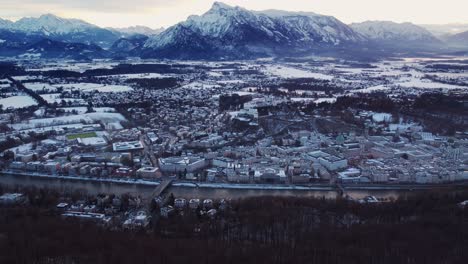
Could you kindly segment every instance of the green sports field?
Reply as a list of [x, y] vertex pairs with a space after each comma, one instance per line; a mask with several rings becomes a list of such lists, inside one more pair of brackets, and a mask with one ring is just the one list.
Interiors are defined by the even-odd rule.
[[94, 132], [86, 132], [88, 133], [83, 133], [67, 135], [67, 139], [72, 140], [80, 138], [86, 138], [97, 137], [97, 134]]

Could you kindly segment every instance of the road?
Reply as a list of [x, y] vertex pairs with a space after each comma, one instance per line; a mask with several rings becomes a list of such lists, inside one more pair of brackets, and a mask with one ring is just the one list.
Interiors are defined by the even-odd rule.
[[7, 79], [11, 81], [13, 85], [15, 85], [18, 90], [23, 92], [27, 94], [33, 98], [39, 105], [40, 106], [44, 106], [49, 107], [49, 103], [43, 98], [38, 94], [31, 90], [27, 88], [20, 82], [14, 79], [10, 76], [6, 76]]
[[146, 134], [143, 134], [143, 132], [140, 136], [140, 142], [143, 144], [145, 156], [148, 157], [153, 167], [158, 167], [158, 162], [150, 144], [148, 144]]

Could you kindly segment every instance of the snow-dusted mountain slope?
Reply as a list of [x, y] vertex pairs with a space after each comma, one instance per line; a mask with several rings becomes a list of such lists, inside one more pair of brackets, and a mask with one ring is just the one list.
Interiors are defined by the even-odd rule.
[[138, 26], [134, 26], [123, 28], [108, 28], [108, 29], [117, 33], [121, 34], [122, 37], [128, 37], [134, 35], [139, 35], [152, 36], [157, 35], [165, 30], [164, 29], [164, 28], [153, 29], [153, 28], [142, 26], [136, 25]]
[[148, 37], [144, 35], [133, 35], [128, 37], [119, 39], [113, 44], [109, 50], [113, 52], [118, 56], [138, 56], [140, 53]]
[[0, 29], [7, 30], [14, 32], [19, 32], [36, 35], [41, 35], [47, 38], [60, 41], [71, 42], [78, 42], [90, 44], [95, 43], [105, 47], [110, 46], [119, 36], [106, 29], [103, 29], [99, 27], [81, 20], [75, 19], [65, 19], [51, 14], [47, 14], [36, 18], [29, 17], [21, 19], [15, 22], [0, 22]]
[[191, 16], [186, 20], [166, 30], [157, 36], [151, 37], [144, 46], [148, 49], [148, 54], [165, 57], [180, 57], [180, 53], [186, 55], [197, 52], [196, 57], [203, 57], [208, 54], [224, 53], [228, 56], [238, 57], [242, 55], [275, 53], [289, 49], [310, 49], [356, 43], [365, 39], [349, 27], [335, 18], [311, 13], [290, 12], [271, 10], [261, 12], [255, 11], [250, 11], [240, 7], [233, 7], [216, 1], [208, 12], [200, 16]]
[[83, 32], [90, 29], [94, 29], [98, 27], [78, 19], [64, 19], [54, 15], [50, 14], [46, 14], [37, 18], [33, 18], [29, 17], [20, 19], [12, 25], [12, 29], [28, 32], [41, 32], [45, 34], [66, 34], [78, 32]]
[[452, 35], [446, 38], [446, 41], [451, 45], [459, 47], [464, 47], [462, 48], [468, 49], [468, 31], [467, 31]]
[[0, 29], [8, 28], [12, 26], [11, 25], [14, 23], [12, 21], [6, 20], [0, 18]]
[[378, 41], [403, 41], [416, 42], [420, 41], [425, 42], [429, 41], [432, 42], [439, 42], [439, 40], [427, 30], [419, 26], [415, 25], [411, 23], [398, 23], [387, 21], [368, 21], [360, 23], [355, 23], [350, 25], [355, 31], [361, 34], [367, 38], [371, 40]]
[[468, 31], [468, 24], [458, 23], [452, 23], [450, 24], [425, 24], [419, 25], [422, 27], [426, 29], [436, 36], [439, 37], [446, 37]]

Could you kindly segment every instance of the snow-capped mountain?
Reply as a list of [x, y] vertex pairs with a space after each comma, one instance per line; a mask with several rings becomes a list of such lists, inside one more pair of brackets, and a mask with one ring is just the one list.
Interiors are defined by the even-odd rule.
[[[33, 38], [36, 40], [29, 43], [24, 41], [25, 38], [29, 40], [31, 36], [16, 32], [11, 36], [10, 40], [0, 44], [0, 56], [12, 56], [26, 58], [62, 58], [84, 60], [82, 59], [104, 58], [110, 56], [110, 52], [104, 50], [97, 45], [91, 44], [90, 45], [82, 43], [70, 43], [46, 39], [36, 36]], [[0, 32], [0, 37], [5, 37], [5, 34], [11, 34], [11, 30], [6, 32]]]
[[209, 57], [246, 57], [260, 55], [268, 55], [289, 52], [313, 50], [328, 47], [333, 47], [357, 43], [365, 39], [349, 27], [335, 18], [312, 13], [290, 12], [271, 10], [261, 12], [255, 11], [250, 11], [240, 7], [233, 7], [216, 1], [208, 12], [200, 16], [191, 16], [187, 20], [169, 28], [157, 36], [151, 37], [145, 44], [145, 56], [177, 58], [194, 57], [200, 58]]
[[438, 37], [442, 37], [442, 38], [461, 33], [468, 31], [468, 24], [458, 23], [453, 23], [449, 24], [443, 24], [439, 25], [435, 24], [425, 24], [419, 25], [422, 27], [426, 29], [436, 36]]
[[[455, 50], [468, 48], [465, 32], [444, 39], [445, 43], [438, 39], [426, 29], [410, 23], [398, 23], [382, 21], [371, 21], [347, 25], [335, 18], [310, 12], [291, 12], [276, 10], [254, 11], [215, 2], [209, 11], [200, 16], [191, 16], [186, 20], [165, 30], [138, 26], [126, 28], [102, 28], [79, 19], [66, 19], [49, 14], [34, 18], [23, 18], [15, 22], [0, 19], [0, 56], [16, 56], [20, 53], [30, 50], [36, 52], [40, 50], [33, 46], [41, 42], [44, 51], [51, 50], [56, 51], [43, 53], [49, 56], [67, 57], [67, 53], [73, 55], [106, 56], [113, 57], [138, 56], [146, 58], [193, 59], [247, 59], [265, 56], [300, 56], [326, 54], [327, 56], [358, 57], [384, 56], [404, 52], [415, 53], [441, 50], [446, 47]], [[110, 49], [104, 52], [95, 49], [96, 44], [105, 49]]]
[[450, 36], [445, 39], [450, 45], [461, 48], [468, 49], [468, 31], [467, 31], [453, 35]]
[[20, 52], [24, 51], [27, 46], [31, 44], [35, 43], [43, 39], [43, 37], [39, 35], [29, 34], [2, 29], [0, 29], [0, 56], [16, 56]]
[[137, 56], [140, 54], [144, 44], [148, 38], [147, 36], [143, 35], [134, 35], [126, 38], [122, 38], [118, 40], [113, 44], [109, 50], [113, 52], [116, 56]]
[[366, 21], [366, 22], [350, 24], [351, 28], [365, 37], [371, 40], [382, 44], [401, 45], [409, 44], [413, 45], [417, 43], [427, 45], [440, 44], [440, 40], [439, 40], [427, 30], [411, 23], [398, 23], [387, 21]]
[[14, 23], [12, 21], [6, 20], [0, 18], [0, 29], [8, 28], [12, 26], [11, 25]]
[[103, 58], [108, 56], [110, 54], [97, 45], [89, 45], [81, 43], [68, 43], [46, 39], [44, 39], [25, 48], [26, 51], [19, 56], [29, 55], [33, 54], [42, 58], [59, 58], [82, 59]]
[[154, 29], [149, 27], [143, 26], [141, 26], [137, 25], [139, 26], [134, 26], [123, 28], [107, 28], [112, 31], [113, 31], [122, 35], [122, 37], [127, 37], [135, 35], [139, 35], [152, 36], [157, 35], [165, 30], [162, 28]]
[[88, 23], [81, 20], [75, 19], [64, 19], [54, 15], [50, 14], [46, 14], [36, 18], [30, 18], [32, 17], [23, 18], [14, 23], [12, 27], [14, 29], [27, 32], [41, 32], [45, 34], [66, 34], [79, 32], [83, 32], [87, 30], [96, 28], [98, 27]]
[[49, 39], [68, 42], [79, 42], [89, 44], [94, 43], [104, 46], [104, 47], [109, 46], [119, 37], [110, 31], [78, 19], [65, 19], [51, 14], [47, 14], [36, 18], [23, 18], [15, 22], [7, 23], [9, 22], [4, 23], [0, 22], [0, 29], [9, 30], [15, 32], [21, 32], [36, 35], [41, 35]]

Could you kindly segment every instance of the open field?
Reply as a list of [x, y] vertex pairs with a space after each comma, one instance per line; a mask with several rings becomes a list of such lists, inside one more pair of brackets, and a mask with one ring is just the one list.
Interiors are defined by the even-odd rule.
[[97, 137], [97, 134], [94, 132], [86, 132], [88, 133], [83, 133], [67, 135], [67, 139], [72, 140], [80, 138], [90, 138]]

